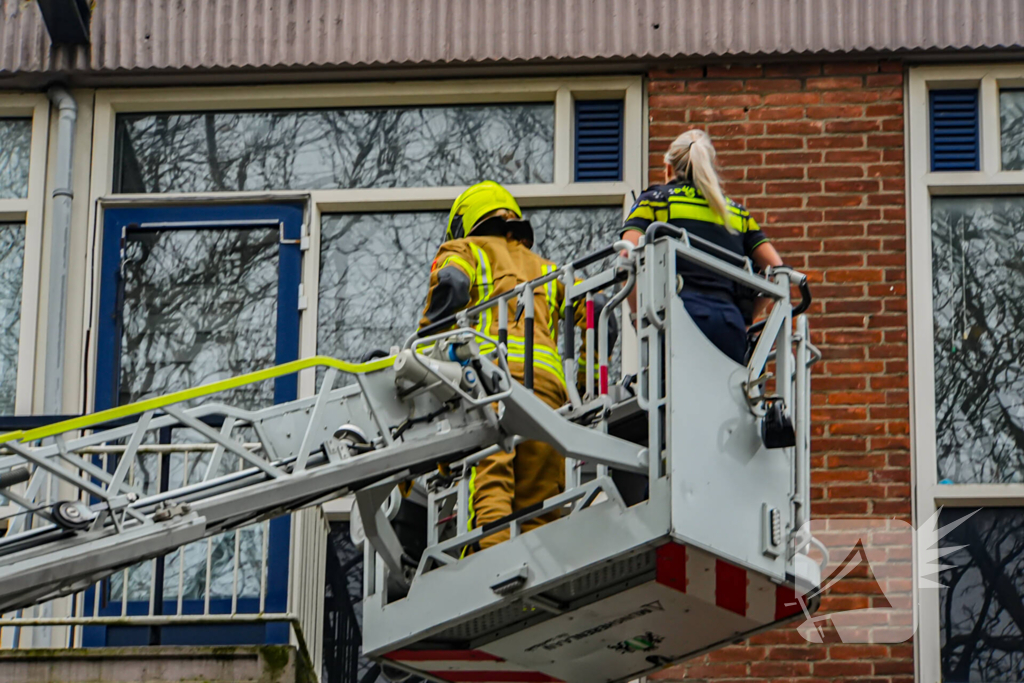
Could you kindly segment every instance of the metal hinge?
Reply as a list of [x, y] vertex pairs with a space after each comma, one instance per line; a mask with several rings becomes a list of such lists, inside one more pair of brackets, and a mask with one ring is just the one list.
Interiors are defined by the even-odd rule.
[[298, 311], [305, 311], [308, 307], [308, 299], [305, 293], [304, 289], [304, 285], [300, 283], [298, 293]]
[[307, 227], [304, 223], [300, 228], [300, 237], [297, 239], [290, 239], [285, 237], [285, 229], [283, 221], [279, 223], [279, 240], [280, 244], [295, 245], [299, 245], [300, 251], [305, 251], [309, 249], [310, 244]]

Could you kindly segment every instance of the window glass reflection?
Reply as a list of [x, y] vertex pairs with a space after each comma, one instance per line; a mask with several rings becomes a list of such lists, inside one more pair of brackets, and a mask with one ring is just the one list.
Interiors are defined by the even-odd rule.
[[1000, 110], [1002, 165], [1004, 170], [1024, 170], [1024, 90], [1003, 90], [1000, 94]]
[[15, 198], [24, 198], [28, 196], [29, 162], [30, 158], [32, 123], [31, 119], [8, 119], [0, 118], [0, 199]]
[[[172, 230], [128, 232], [124, 252], [120, 402], [124, 404], [269, 367], [275, 363], [279, 233], [274, 229]], [[237, 590], [239, 597], [258, 597], [262, 575], [264, 523], [201, 540], [173, 551], [164, 558], [163, 599], [176, 600], [180, 592], [183, 599], [222, 598], [230, 598], [236, 581], [234, 567], [238, 561]], [[201, 449], [163, 453], [139, 453], [128, 479], [147, 495], [202, 481], [212, 454], [206, 445]], [[128, 600], [149, 600], [154, 563], [144, 562], [110, 578], [110, 599], [121, 600], [127, 577]], [[273, 382], [264, 382], [215, 395], [215, 399], [251, 409], [273, 403]], [[179, 428], [164, 436], [164, 443], [203, 444], [209, 439], [191, 430]], [[245, 463], [233, 453], [223, 453], [213, 477], [242, 469]], [[233, 435], [242, 441], [255, 441], [248, 428], [235, 430]]]
[[939, 479], [959, 483], [1000, 483], [1024, 481], [1024, 269], [1024, 197], [976, 198], [950, 197], [932, 199], [932, 224], [936, 434]]
[[24, 224], [0, 224], [0, 414], [13, 414], [15, 406], [20, 332], [20, 318], [22, 299], [23, 265], [24, 255]]
[[945, 509], [940, 516], [939, 528], [959, 523], [941, 542], [943, 548], [964, 547], [942, 558], [942, 563], [952, 568], [940, 573], [940, 583], [945, 587], [940, 594], [941, 656], [944, 683], [1019, 683], [1024, 667], [1024, 584], [1024, 508], [1006, 508], [981, 510]]
[[115, 192], [134, 193], [435, 186], [469, 184], [483, 178], [509, 183], [545, 183], [553, 180], [554, 108], [551, 103], [291, 111], [118, 115]]

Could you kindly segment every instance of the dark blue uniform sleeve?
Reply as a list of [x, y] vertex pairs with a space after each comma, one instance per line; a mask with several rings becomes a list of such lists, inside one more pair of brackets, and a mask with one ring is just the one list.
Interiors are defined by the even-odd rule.
[[652, 188], [644, 191], [639, 197], [631, 210], [623, 227], [621, 234], [634, 230], [644, 233], [651, 222], [668, 220], [668, 207], [667, 196], [657, 189]]

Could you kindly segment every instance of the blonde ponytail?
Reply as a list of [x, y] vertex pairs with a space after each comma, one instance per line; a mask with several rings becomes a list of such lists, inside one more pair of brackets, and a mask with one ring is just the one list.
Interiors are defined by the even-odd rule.
[[672, 166], [678, 179], [691, 179], [707, 200], [711, 209], [721, 217], [726, 229], [735, 230], [731, 224], [727, 201], [722, 189], [720, 179], [715, 167], [716, 152], [709, 136], [704, 130], [692, 129], [678, 136], [671, 144], [665, 156], [665, 162]]

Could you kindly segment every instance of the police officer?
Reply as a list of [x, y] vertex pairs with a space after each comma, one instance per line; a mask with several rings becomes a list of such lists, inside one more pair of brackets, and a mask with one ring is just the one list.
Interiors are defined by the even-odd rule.
[[[746, 209], [725, 196], [714, 164], [716, 153], [710, 138], [703, 130], [693, 129], [683, 133], [673, 141], [665, 155], [665, 184], [653, 186], [641, 194], [625, 222], [622, 238], [636, 245], [652, 222], [666, 222], [741, 256], [750, 257], [759, 268], [782, 265], [779, 255]], [[679, 258], [676, 271], [682, 278], [683, 285], [680, 296], [688, 313], [699, 328], [718, 349], [738, 363], [744, 363], [746, 348], [746, 327], [753, 313], [749, 308], [746, 317], [741, 310], [744, 297], [735, 282], [688, 261]]]
[[[431, 267], [430, 283], [421, 328], [465, 308], [483, 303], [524, 283], [554, 271], [557, 265], [532, 252], [534, 237], [531, 224], [522, 218], [522, 212], [513, 196], [502, 185], [486, 180], [467, 189], [456, 200], [450, 212], [445, 239]], [[535, 440], [520, 443], [513, 453], [499, 453], [482, 460], [472, 471], [470, 513], [472, 527], [490, 523], [565, 491], [564, 458], [552, 446]], [[565, 314], [564, 285], [555, 279], [535, 290], [534, 347], [534, 393], [552, 408], [560, 408], [567, 400], [566, 380], [557, 346], [558, 322]], [[525, 319], [515, 321], [515, 297], [509, 300], [508, 365], [515, 379], [522, 382], [524, 374], [525, 348]], [[492, 338], [498, 338], [498, 310], [493, 307], [480, 314], [477, 330]], [[478, 547], [485, 548], [509, 538], [507, 530], [484, 538]], [[557, 512], [524, 522], [524, 532], [558, 517]], [[573, 322], [581, 325], [585, 313], [580, 306]]]

